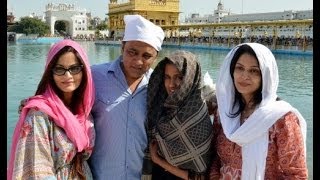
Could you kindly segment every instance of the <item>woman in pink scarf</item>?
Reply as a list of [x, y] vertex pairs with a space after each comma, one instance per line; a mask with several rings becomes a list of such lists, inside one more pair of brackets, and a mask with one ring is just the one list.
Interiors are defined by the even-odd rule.
[[71, 40], [62, 40], [52, 46], [48, 54], [44, 73], [38, 86], [35, 96], [30, 97], [22, 110], [21, 114], [14, 131], [8, 168], [7, 173], [7, 179], [22, 179], [26, 178], [31, 179], [92, 179], [92, 174], [86, 161], [91, 154], [94, 143], [95, 135], [92, 118], [90, 113], [94, 100], [94, 90], [90, 68], [87, 55], [79, 44]]

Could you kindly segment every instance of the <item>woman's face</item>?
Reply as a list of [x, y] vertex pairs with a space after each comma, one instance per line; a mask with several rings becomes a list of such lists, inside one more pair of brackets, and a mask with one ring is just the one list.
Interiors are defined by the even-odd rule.
[[166, 64], [165, 71], [164, 75], [165, 73], [164, 81], [166, 90], [169, 95], [173, 93], [178, 89], [179, 89], [182, 81], [183, 76], [182, 75], [179, 71], [174, 64]]
[[73, 52], [67, 52], [62, 55], [61, 55], [53, 69], [53, 78], [57, 86], [63, 93], [65, 98], [71, 98], [74, 91], [78, 88], [81, 83], [83, 74], [82, 71], [82, 66], [78, 60]]
[[234, 79], [234, 83], [236, 88], [242, 95], [242, 96], [246, 98], [246, 97], [251, 98], [254, 94], [256, 90], [258, 90], [261, 85], [262, 80], [261, 77], [261, 73], [257, 59], [253, 56], [247, 53], [243, 53], [239, 58], [235, 66], [234, 73], [233, 71]]

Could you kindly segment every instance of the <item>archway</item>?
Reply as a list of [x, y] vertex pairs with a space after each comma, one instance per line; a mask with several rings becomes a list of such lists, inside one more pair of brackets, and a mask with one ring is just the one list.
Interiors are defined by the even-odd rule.
[[79, 34], [83, 33], [84, 30], [87, 30], [87, 18], [86, 11], [87, 10], [83, 9], [76, 8], [74, 4], [61, 4], [55, 5], [51, 3], [50, 3], [46, 5], [45, 18], [50, 27], [51, 35], [56, 34], [67, 35], [73, 37]]
[[56, 22], [55, 20], [54, 29], [55, 34], [62, 36], [69, 36], [71, 35], [70, 28], [71, 30], [69, 22], [64, 20], [57, 20]]

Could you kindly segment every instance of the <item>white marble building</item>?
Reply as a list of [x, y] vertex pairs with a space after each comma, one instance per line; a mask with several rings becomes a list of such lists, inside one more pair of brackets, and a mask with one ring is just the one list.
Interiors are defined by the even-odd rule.
[[192, 16], [190, 17], [185, 18], [185, 22], [181, 23], [182, 24], [188, 24], [205, 23], [220, 23], [224, 17], [230, 15], [230, 11], [225, 10], [223, 5], [220, 0], [217, 6], [217, 8], [218, 9], [214, 10], [214, 14], [211, 14], [205, 15], [201, 17], [198, 13], [190, 15]]
[[[265, 21], [298, 20], [313, 19], [313, 10], [309, 10], [295, 11], [291, 10], [280, 12], [253, 13], [249, 14], [234, 14], [224, 9], [223, 5], [220, 0], [217, 6], [217, 10], [214, 10], [214, 14], [209, 14], [201, 16], [197, 13], [193, 14], [189, 17], [185, 19], [185, 22], [180, 24], [196, 24], [219, 23], [242, 22], [254, 22]], [[242, 27], [236, 28], [231, 30], [228, 28], [221, 27], [214, 30], [207, 28], [202, 29], [201, 34], [208, 37], [212, 35], [214, 32], [215, 36], [223, 37], [234, 36], [240, 36], [243, 38], [249, 37], [253, 34], [257, 36], [271, 36], [275, 34], [279, 37], [308, 37], [313, 38], [313, 26], [311, 25], [303, 28], [301, 27], [295, 27], [289, 23], [285, 26], [282, 26], [274, 30], [273, 27], [266, 26], [262, 26], [255, 29], [251, 29], [246, 27]]]
[[66, 33], [72, 37], [93, 35], [95, 31], [88, 31], [88, 26], [89, 20], [87, 15], [88, 13], [85, 9], [81, 9], [77, 7], [75, 7], [75, 4], [59, 4], [55, 5], [55, 4], [50, 3], [46, 5], [45, 18], [46, 22], [48, 23], [50, 27], [51, 34], [52, 36], [55, 32], [54, 26], [57, 21], [62, 21], [65, 23], [66, 27]]
[[294, 20], [309, 19], [313, 19], [313, 10], [309, 10], [295, 11], [291, 10], [280, 12], [269, 12], [261, 13], [239, 14], [234, 14], [229, 11], [225, 10], [223, 5], [220, 0], [217, 6], [217, 9], [213, 11], [215, 12], [213, 14], [209, 14], [202, 16], [198, 14], [193, 14], [189, 17], [185, 18], [185, 22], [181, 24], [191, 24], [210, 23], [214, 23], [235, 22], [239, 22], [264, 21], [285, 20]]
[[276, 12], [259, 13], [243, 14], [235, 14], [224, 16], [221, 22], [239, 22], [244, 21], [248, 22], [253, 21], [265, 21], [284, 20], [296, 20], [309, 19], [313, 19], [313, 10], [298, 11], [288, 10], [290, 11]]

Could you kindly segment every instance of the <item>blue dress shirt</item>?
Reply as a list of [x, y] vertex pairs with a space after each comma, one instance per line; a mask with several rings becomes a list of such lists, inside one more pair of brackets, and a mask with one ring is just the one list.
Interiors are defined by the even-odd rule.
[[147, 94], [147, 85], [151, 74], [153, 70], [150, 69], [144, 76], [136, 90], [132, 93], [128, 85], [123, 72], [120, 66], [122, 55], [117, 60], [110, 63], [101, 64], [92, 66], [93, 81], [95, 85], [96, 97], [92, 112], [96, 129], [96, 137], [95, 146], [89, 162], [93, 175], [94, 179], [102, 180], [141, 180], [144, 151], [147, 146], [146, 121], [147, 106], [146, 102]]

